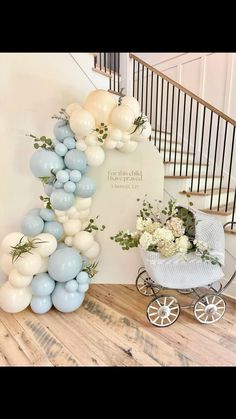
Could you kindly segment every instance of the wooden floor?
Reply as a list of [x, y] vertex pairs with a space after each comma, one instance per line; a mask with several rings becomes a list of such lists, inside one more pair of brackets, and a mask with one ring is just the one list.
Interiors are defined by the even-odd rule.
[[[191, 310], [183, 310], [178, 320], [172, 326], [162, 329], [154, 327], [146, 319], [146, 307], [150, 299], [139, 294], [133, 285], [91, 285], [83, 304], [77, 311], [69, 314], [63, 314], [53, 309], [45, 315], [36, 315], [29, 309], [15, 315], [10, 314], [0, 311], [0, 366], [12, 365], [63, 366], [161, 366], [227, 366], [236, 365], [236, 303], [227, 300], [227, 307], [225, 315], [219, 322], [212, 325], [202, 325], [194, 317]], [[178, 295], [179, 302], [185, 301], [190, 297]]]

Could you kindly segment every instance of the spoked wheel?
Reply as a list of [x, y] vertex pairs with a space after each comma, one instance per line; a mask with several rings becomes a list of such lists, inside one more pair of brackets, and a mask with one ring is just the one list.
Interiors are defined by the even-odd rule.
[[147, 317], [150, 323], [157, 327], [166, 327], [171, 325], [178, 319], [180, 312], [180, 306], [176, 298], [172, 296], [168, 295], [162, 295], [152, 300], [149, 304], [147, 308]]
[[156, 286], [154, 282], [149, 276], [146, 270], [144, 270], [139, 273], [136, 279], [136, 286], [138, 290], [142, 295], [147, 296], [151, 296], [154, 294], [153, 287], [154, 287], [156, 292], [160, 291], [159, 290], [158, 286]]
[[140, 267], [138, 270], [138, 275], [142, 270], [142, 272], [145, 271], [145, 267]]
[[193, 292], [193, 289], [180, 289], [176, 290], [181, 294], [185, 294], [183, 295], [188, 294], [189, 294]]
[[209, 324], [214, 323], [221, 319], [225, 312], [226, 306], [225, 302], [221, 296], [214, 294], [209, 294], [202, 297], [195, 303], [193, 311], [195, 316], [198, 321], [205, 324]]

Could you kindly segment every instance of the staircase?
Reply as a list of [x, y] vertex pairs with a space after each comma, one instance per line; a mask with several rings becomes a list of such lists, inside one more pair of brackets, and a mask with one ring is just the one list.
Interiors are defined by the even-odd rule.
[[[194, 207], [217, 217], [224, 226], [226, 237], [226, 264], [230, 268], [230, 272], [226, 272], [226, 276], [231, 274], [235, 268], [236, 248], [236, 219], [235, 215], [236, 201], [236, 170], [235, 131], [236, 121], [220, 111], [184, 87], [149, 65], [134, 55], [130, 53], [124, 77], [121, 70], [122, 62], [120, 57], [128, 54], [110, 53], [95, 54], [94, 63], [94, 70], [109, 78], [109, 91], [119, 95], [123, 86], [125, 93], [136, 97], [141, 106], [141, 110], [148, 118], [152, 126], [152, 133], [149, 139], [156, 146], [163, 157], [165, 168], [165, 201], [171, 196], [176, 198], [180, 204], [187, 204], [186, 194], [190, 194]], [[236, 286], [235, 290], [229, 292], [236, 297]]]

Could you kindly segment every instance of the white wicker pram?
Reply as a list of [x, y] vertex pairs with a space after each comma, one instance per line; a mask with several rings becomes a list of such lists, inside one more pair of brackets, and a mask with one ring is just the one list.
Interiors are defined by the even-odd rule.
[[[165, 327], [174, 323], [177, 319], [180, 313], [180, 308], [188, 308], [193, 307], [195, 317], [202, 323], [213, 323], [219, 320], [223, 315], [225, 311], [225, 303], [223, 298], [219, 295], [223, 290], [220, 280], [225, 276], [219, 264], [214, 265], [203, 261], [196, 253], [188, 253], [186, 262], [179, 254], [169, 258], [162, 257], [159, 253], [147, 251], [140, 248], [140, 252], [145, 268], [140, 268], [138, 274], [136, 281], [137, 288], [141, 294], [148, 296], [155, 295], [155, 297], [149, 304], [147, 308], [147, 316], [149, 321], [154, 325], [158, 327]], [[195, 220], [195, 238], [208, 244], [211, 255], [217, 257], [222, 266], [224, 265], [225, 243], [223, 226], [218, 222], [216, 218], [197, 210], [188, 208], [194, 216]], [[180, 306], [176, 297], [169, 295], [157, 295], [161, 289], [176, 289], [183, 294], [187, 294], [194, 293], [195, 299], [191, 305]], [[200, 295], [200, 287], [206, 287], [208, 292]], [[217, 290], [212, 286], [219, 281], [219, 289]], [[233, 276], [224, 288], [229, 285], [235, 275], [235, 272]]]

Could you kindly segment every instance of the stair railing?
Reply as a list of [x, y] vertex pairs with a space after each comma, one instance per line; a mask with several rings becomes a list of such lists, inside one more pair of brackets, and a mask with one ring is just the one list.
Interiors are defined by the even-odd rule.
[[105, 52], [101, 53], [97, 53], [94, 57], [94, 68], [102, 72], [107, 74], [110, 78], [109, 85], [109, 90], [112, 92], [118, 93], [120, 90], [120, 53], [114, 52]]

